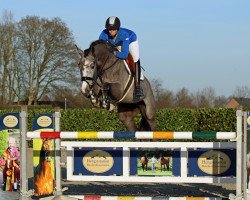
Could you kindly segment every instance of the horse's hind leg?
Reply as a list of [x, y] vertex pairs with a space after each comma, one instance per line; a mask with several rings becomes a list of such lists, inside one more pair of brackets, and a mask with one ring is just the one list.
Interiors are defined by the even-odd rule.
[[142, 118], [141, 121], [140, 126], [140, 130], [143, 131], [151, 131], [155, 130], [156, 125], [155, 114], [150, 112], [151, 114], [151, 115], [146, 112], [146, 105], [143, 103], [142, 102], [139, 106]]
[[152, 131], [154, 130], [156, 125], [155, 120], [147, 120], [143, 115], [140, 123], [140, 127], [139, 130], [142, 131]]
[[138, 109], [134, 107], [130, 107], [126, 106], [128, 107], [122, 105], [118, 105], [118, 113], [119, 119], [124, 125], [128, 131], [137, 131], [138, 129], [138, 128], [135, 123], [134, 121], [134, 117], [139, 113], [139, 109]]
[[124, 125], [128, 131], [136, 131], [138, 129], [135, 124], [133, 120], [133, 119], [130, 118], [123, 114], [119, 114], [119, 118], [120, 120]]

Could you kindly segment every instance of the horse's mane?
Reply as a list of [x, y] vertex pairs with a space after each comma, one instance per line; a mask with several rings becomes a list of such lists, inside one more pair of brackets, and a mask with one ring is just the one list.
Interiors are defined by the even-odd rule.
[[100, 40], [93, 41], [90, 45], [90, 49], [97, 45], [102, 44], [103, 44], [108, 48], [106, 49], [111, 48], [116, 49], [116, 46], [112, 44], [107, 41], [102, 40], [98, 39]]
[[91, 48], [99, 44], [110, 44], [106, 41], [102, 40], [96, 40], [92, 42], [91, 41], [90, 48]]
[[110, 44], [106, 41], [102, 40], [96, 40], [92, 42], [91, 41], [89, 48], [84, 50], [84, 54], [85, 58], [91, 51], [93, 54], [93, 50], [96, 45], [101, 44], [109, 45]]

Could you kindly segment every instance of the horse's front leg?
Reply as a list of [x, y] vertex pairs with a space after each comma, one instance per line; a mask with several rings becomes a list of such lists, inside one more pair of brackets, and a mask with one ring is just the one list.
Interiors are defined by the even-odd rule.
[[108, 110], [110, 109], [110, 98], [109, 94], [110, 88], [110, 84], [108, 83], [104, 83], [101, 89], [102, 89], [102, 107]]
[[93, 106], [96, 107], [100, 108], [101, 107], [101, 103], [100, 99], [98, 95], [94, 95], [96, 94], [91, 90], [89, 94], [90, 94], [90, 100]]

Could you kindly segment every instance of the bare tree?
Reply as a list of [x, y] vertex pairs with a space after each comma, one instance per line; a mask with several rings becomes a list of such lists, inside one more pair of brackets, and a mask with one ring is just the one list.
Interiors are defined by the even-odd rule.
[[234, 97], [245, 98], [250, 98], [250, 88], [247, 86], [237, 86], [234, 91], [233, 95]]
[[163, 91], [162, 82], [161, 80], [157, 79], [154, 79], [150, 80], [151, 87], [155, 98], [156, 100], [156, 102], [162, 92]]
[[188, 89], [184, 88], [181, 89], [176, 93], [175, 98], [175, 103], [174, 101], [175, 107], [182, 108], [192, 108], [194, 107], [193, 103], [192, 98], [189, 94], [189, 93]]
[[157, 106], [157, 108], [173, 108], [174, 106], [174, 93], [171, 91], [167, 90], [163, 90], [159, 95], [156, 102]]
[[54, 93], [53, 91], [52, 98], [53, 100], [58, 102], [59, 101], [61, 102], [65, 100], [66, 98], [67, 106], [67, 107], [71, 108], [75, 108], [92, 107], [90, 100], [83, 96], [83, 94], [78, 90], [80, 89], [74, 89], [66, 87], [61, 87], [59, 88], [54, 88]]
[[13, 16], [11, 12], [5, 11], [2, 18], [0, 25], [0, 64], [1, 94], [2, 92], [1, 98], [1, 102], [3, 105], [7, 103], [12, 103], [14, 100], [16, 95], [15, 88], [17, 84], [16, 76], [17, 72], [16, 60], [15, 57], [17, 48], [16, 45], [17, 40], [16, 33], [16, 26], [13, 20]]
[[228, 100], [229, 99], [224, 96], [217, 96], [216, 98], [215, 96], [214, 102], [214, 106], [215, 108], [219, 108], [224, 107], [226, 103]]
[[48, 92], [49, 92], [54, 85], [67, 85], [67, 80], [72, 76], [74, 76], [75, 70], [72, 66], [76, 66], [77, 55], [74, 48], [74, 41], [71, 33], [64, 23], [59, 18], [55, 18], [51, 20], [34, 16], [27, 16], [18, 23], [18, 36], [19, 40], [18, 42], [19, 46], [18, 57], [21, 62], [22, 78], [28, 101], [28, 105], [33, 103], [36, 104], [39, 99]]
[[215, 93], [214, 89], [211, 87], [207, 87], [203, 89], [202, 90], [197, 92], [194, 94], [192, 94], [193, 101], [196, 107], [201, 108], [209, 108], [214, 107]]

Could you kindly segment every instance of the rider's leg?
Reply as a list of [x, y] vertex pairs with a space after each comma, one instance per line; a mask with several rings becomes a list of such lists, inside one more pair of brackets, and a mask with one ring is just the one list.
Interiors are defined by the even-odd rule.
[[141, 69], [139, 55], [139, 44], [137, 40], [131, 43], [130, 43], [129, 47], [129, 51], [132, 56], [135, 63], [135, 84], [134, 97], [134, 101], [138, 101], [144, 97], [144, 94], [142, 89], [140, 85]]
[[135, 85], [134, 96], [134, 100], [139, 100], [144, 97], [144, 93], [140, 84], [141, 71], [140, 60], [138, 60], [135, 64]]

